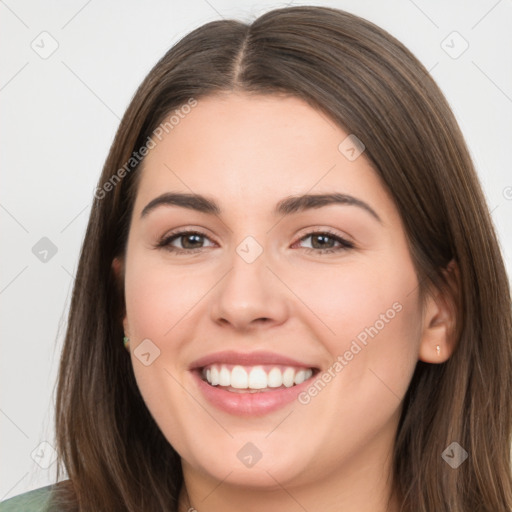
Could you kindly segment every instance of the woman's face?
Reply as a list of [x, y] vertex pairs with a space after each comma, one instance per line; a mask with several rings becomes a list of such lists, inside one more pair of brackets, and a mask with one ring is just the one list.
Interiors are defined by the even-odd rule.
[[[259, 487], [292, 486], [335, 477], [348, 468], [355, 473], [382, 466], [390, 452], [402, 401], [418, 359], [424, 323], [418, 293], [418, 282], [397, 208], [355, 140], [326, 117], [298, 98], [228, 94], [200, 99], [156, 144], [145, 159], [132, 217], [125, 262], [126, 335], [130, 337], [132, 365], [143, 399], [164, 435], [182, 457], [185, 472], [206, 478]], [[178, 200], [170, 194], [195, 196]]]

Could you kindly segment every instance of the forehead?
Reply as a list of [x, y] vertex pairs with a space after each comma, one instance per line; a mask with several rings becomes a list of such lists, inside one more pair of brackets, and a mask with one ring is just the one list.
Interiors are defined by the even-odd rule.
[[178, 122], [159, 138], [154, 138], [156, 145], [145, 158], [142, 168], [135, 209], [141, 211], [145, 204], [159, 194], [170, 191], [178, 191], [216, 196], [220, 203], [238, 203], [246, 209], [252, 206], [261, 208], [267, 203], [272, 206], [284, 196], [293, 194], [338, 192], [361, 196], [370, 201], [387, 203], [380, 206], [391, 209], [390, 199], [378, 176], [363, 153], [358, 159], [349, 159], [344, 151], [351, 140], [346, 132], [325, 115], [299, 98], [273, 95], [254, 95], [230, 93], [198, 99], [196, 106], [180, 117]]

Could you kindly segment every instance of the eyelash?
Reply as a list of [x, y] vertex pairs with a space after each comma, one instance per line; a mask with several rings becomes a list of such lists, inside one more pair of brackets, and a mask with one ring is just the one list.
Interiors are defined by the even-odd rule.
[[[191, 231], [182, 231], [171, 233], [163, 237], [155, 246], [156, 249], [164, 249], [176, 254], [195, 253], [204, 249], [203, 247], [191, 249], [181, 249], [170, 245], [174, 240], [186, 235], [198, 235], [202, 237], [209, 238], [206, 234], [199, 231], [189, 230]], [[339, 252], [354, 248], [354, 244], [336, 234], [328, 230], [322, 230], [320, 231], [313, 231], [308, 233], [299, 239], [298, 242], [301, 242], [314, 235], [328, 235], [328, 238], [332, 238], [341, 245], [341, 247], [324, 249], [304, 248], [307, 253], [326, 254]]]

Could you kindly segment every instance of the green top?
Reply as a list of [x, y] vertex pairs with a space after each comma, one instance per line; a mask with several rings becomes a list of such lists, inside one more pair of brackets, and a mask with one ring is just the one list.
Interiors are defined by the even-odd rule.
[[[47, 485], [49, 486], [39, 488], [13, 497], [4, 501], [0, 502], [0, 512], [50, 512], [48, 508], [51, 495], [51, 490], [54, 485]], [[58, 511], [52, 510], [51, 512], [56, 512]]]

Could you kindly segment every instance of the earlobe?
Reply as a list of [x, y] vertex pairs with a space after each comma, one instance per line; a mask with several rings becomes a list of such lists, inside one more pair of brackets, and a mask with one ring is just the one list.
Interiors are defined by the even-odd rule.
[[117, 281], [120, 283], [122, 282], [124, 276], [123, 275], [124, 272], [123, 263], [121, 259], [117, 257], [115, 257], [112, 262], [111, 268], [115, 276]]
[[421, 361], [435, 364], [447, 361], [455, 350], [457, 342], [457, 325], [458, 303], [460, 286], [459, 269], [453, 259], [443, 272], [446, 278], [448, 286], [436, 290], [434, 294], [429, 294], [425, 299], [426, 303], [424, 309], [423, 328], [419, 351], [419, 357]]
[[[121, 258], [115, 257], [112, 262], [111, 268], [118, 286], [119, 293], [123, 295], [124, 289], [124, 263]], [[128, 345], [129, 341], [126, 341], [130, 336], [127, 319], [126, 310], [124, 310], [122, 319], [124, 335], [124, 343], [125, 347], [129, 350]]]

